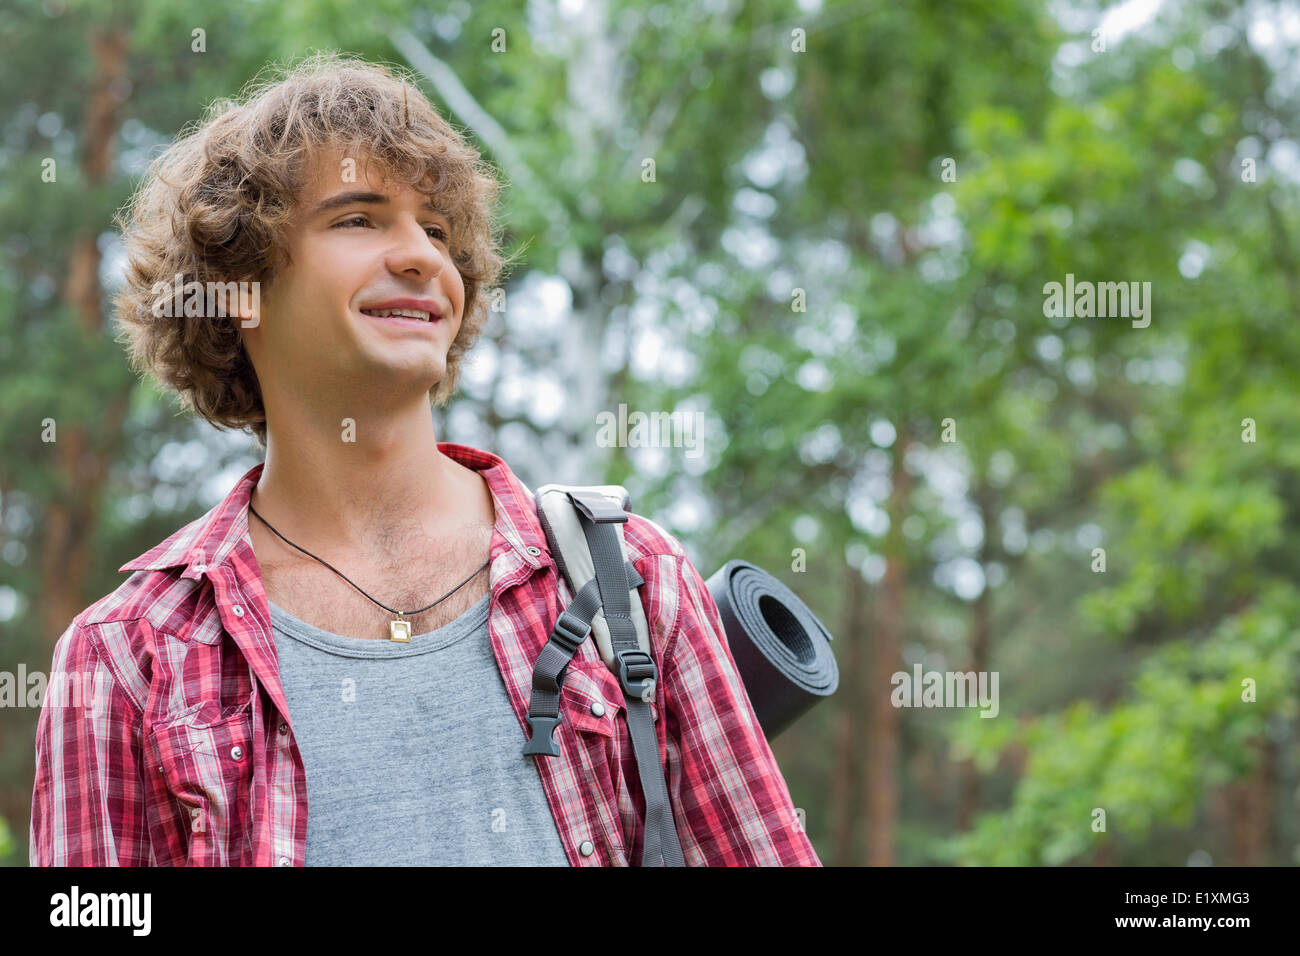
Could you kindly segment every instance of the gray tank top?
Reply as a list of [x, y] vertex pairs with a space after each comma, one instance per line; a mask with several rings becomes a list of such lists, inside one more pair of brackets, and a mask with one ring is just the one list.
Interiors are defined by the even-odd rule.
[[493, 654], [488, 631], [489, 594], [453, 622], [403, 643], [352, 638], [328, 633], [300, 620], [273, 603], [269, 604], [282, 682], [296, 739], [305, 763], [308, 795], [306, 861], [307, 866], [514, 865], [569, 865], [535, 765], [522, 754], [523, 736]]

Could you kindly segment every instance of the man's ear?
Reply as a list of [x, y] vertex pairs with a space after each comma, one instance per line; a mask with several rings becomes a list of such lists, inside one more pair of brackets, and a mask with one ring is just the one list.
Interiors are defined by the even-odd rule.
[[238, 303], [236, 311], [240, 317], [240, 328], [254, 328], [260, 325], [261, 282], [256, 281], [251, 282], [241, 282], [239, 286]]
[[[240, 329], [255, 328], [260, 324], [261, 283], [256, 281], [240, 281], [226, 284], [217, 283], [215, 290], [221, 305], [221, 314], [237, 322]], [[233, 295], [229, 287], [232, 283], [236, 288]]]

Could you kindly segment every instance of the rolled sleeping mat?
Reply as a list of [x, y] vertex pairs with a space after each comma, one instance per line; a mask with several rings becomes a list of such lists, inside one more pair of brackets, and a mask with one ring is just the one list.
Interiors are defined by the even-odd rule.
[[830, 645], [832, 636], [807, 606], [777, 578], [757, 566], [739, 559], [726, 563], [705, 582], [719, 610], [729, 647], [763, 732], [770, 741], [818, 702], [835, 692], [838, 686], [838, 669]]

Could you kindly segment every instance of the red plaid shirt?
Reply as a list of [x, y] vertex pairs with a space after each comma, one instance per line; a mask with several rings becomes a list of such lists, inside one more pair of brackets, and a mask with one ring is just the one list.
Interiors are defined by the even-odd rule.
[[[265, 592], [247, 529], [248, 503], [263, 466], [248, 471], [221, 504], [119, 570], [135, 572], [116, 590], [79, 614], [56, 644], [49, 690], [38, 721], [30, 848], [32, 865], [305, 865], [308, 804], [307, 780], [281, 683]], [[752, 709], [725, 639], [716, 604], [677, 539], [647, 519], [632, 514], [623, 528], [630, 558], [645, 580], [642, 595], [659, 674], [652, 711], [684, 858], [688, 865], [821, 865], [796, 816], [790, 794]], [[626, 866], [641, 859], [644, 805], [619, 685], [589, 638], [574, 658], [563, 682], [557, 758], [533, 758], [570, 864]], [[525, 743], [532, 668], [557, 617], [573, 598], [549, 553], [530, 492], [495, 454], [441, 442], [440, 451], [483, 474], [495, 498], [497, 517], [490, 549], [489, 638], [520, 727], [519, 748]], [[606, 703], [602, 717], [592, 715], [591, 703]]]

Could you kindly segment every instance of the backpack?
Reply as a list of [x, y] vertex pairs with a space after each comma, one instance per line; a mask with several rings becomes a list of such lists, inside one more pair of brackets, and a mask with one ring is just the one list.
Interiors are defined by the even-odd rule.
[[548, 641], [534, 664], [528, 719], [531, 735], [522, 752], [539, 758], [560, 755], [552, 734], [559, 723], [560, 688], [566, 667], [588, 636], [593, 634], [602, 659], [618, 679], [625, 697], [625, 709], [646, 807], [645, 834], [641, 866], [685, 866], [667, 793], [649, 701], [653, 699], [657, 674], [649, 638], [649, 628], [641, 600], [631, 598], [632, 590], [645, 583], [628, 557], [621, 524], [628, 522], [629, 493], [620, 485], [575, 486], [552, 484], [541, 486], [535, 494], [538, 516], [553, 556], [575, 599], [558, 617]]

